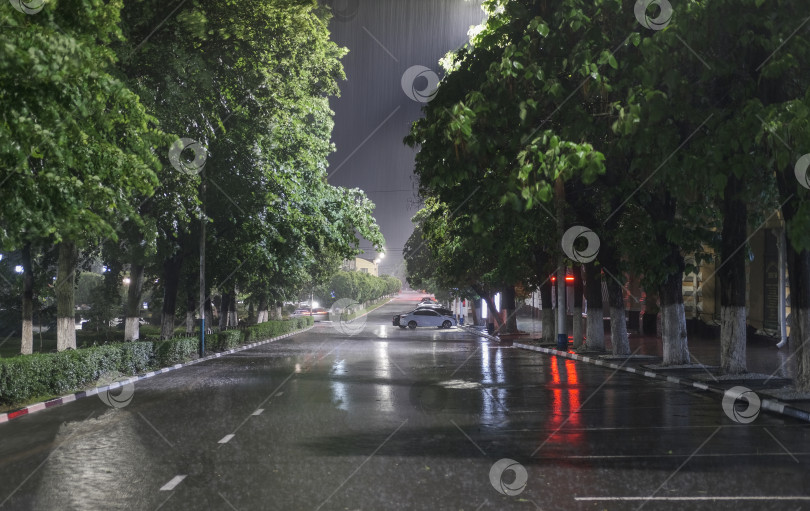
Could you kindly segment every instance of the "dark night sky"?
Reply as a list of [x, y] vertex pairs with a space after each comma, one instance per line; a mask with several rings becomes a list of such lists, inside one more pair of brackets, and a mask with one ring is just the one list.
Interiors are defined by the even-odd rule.
[[[484, 16], [478, 0], [332, 0], [331, 4], [336, 15], [330, 26], [333, 40], [350, 51], [343, 60], [347, 80], [341, 83], [341, 97], [332, 100], [331, 105], [335, 113], [335, 126], [332, 139], [338, 150], [330, 156], [329, 181], [333, 185], [362, 188], [376, 205], [375, 215], [386, 240], [386, 258], [381, 267], [382, 273], [394, 273], [401, 260], [402, 249], [413, 228], [410, 220], [417, 210], [414, 205], [416, 186], [413, 175], [414, 151], [402, 143], [411, 123], [420, 117], [423, 104], [408, 97], [402, 88], [402, 75], [412, 66], [419, 65], [429, 68], [442, 77], [442, 71], [438, 62], [447, 52], [463, 45], [468, 39], [467, 33], [470, 27], [482, 23]], [[416, 78], [416, 90], [426, 87], [426, 78]], [[362, 257], [374, 257], [375, 253], [367, 251]]]

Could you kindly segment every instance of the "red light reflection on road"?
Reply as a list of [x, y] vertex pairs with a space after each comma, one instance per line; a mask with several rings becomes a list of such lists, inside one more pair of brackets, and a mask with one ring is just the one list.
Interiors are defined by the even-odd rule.
[[584, 436], [582, 431], [576, 431], [566, 432], [567, 429], [578, 429], [582, 427], [581, 418], [579, 412], [581, 405], [581, 400], [576, 363], [572, 360], [554, 356], [550, 363], [551, 382], [550, 386], [552, 393], [551, 414], [546, 427], [555, 433], [548, 439], [548, 443], [575, 446], [583, 443]]

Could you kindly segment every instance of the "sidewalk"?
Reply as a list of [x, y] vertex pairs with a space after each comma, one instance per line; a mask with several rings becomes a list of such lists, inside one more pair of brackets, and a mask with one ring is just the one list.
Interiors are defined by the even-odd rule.
[[[795, 375], [796, 370], [795, 359], [790, 359], [790, 349], [788, 345], [780, 349], [776, 347], [776, 339], [771, 343], [756, 341], [749, 341], [747, 345], [747, 365], [749, 373], [757, 373], [790, 379]], [[720, 353], [719, 338], [709, 338], [691, 334], [688, 338], [689, 350], [693, 363], [708, 366], [718, 366], [720, 362]], [[629, 338], [631, 353], [638, 349], [637, 354], [658, 356], [662, 356], [662, 341], [660, 337], [651, 337], [638, 334], [630, 333]], [[518, 329], [530, 335], [516, 337], [512, 340], [519, 342], [525, 340], [541, 338], [541, 323], [540, 319], [522, 318], [517, 318]], [[605, 331], [606, 348], [609, 352], [612, 347], [609, 330]], [[572, 332], [568, 332], [570, 338]]]
[[[796, 373], [796, 363], [789, 346], [776, 349], [776, 342], [750, 340], [747, 344], [747, 364], [748, 374], [737, 376], [724, 375], [719, 371], [720, 355], [719, 339], [696, 335], [689, 335], [688, 342], [692, 365], [669, 368], [660, 366], [663, 346], [661, 338], [629, 333], [630, 350], [634, 357], [612, 357], [609, 329], [605, 333], [606, 353], [588, 352], [575, 352], [570, 344], [566, 357], [611, 368], [624, 370], [648, 377], [722, 394], [734, 387], [743, 386], [756, 392], [763, 400], [763, 409], [808, 420], [810, 416], [810, 396], [797, 396], [789, 387], [792, 378]], [[505, 336], [500, 342], [520, 348], [530, 349], [548, 354], [559, 354], [554, 344], [542, 344], [540, 319], [517, 318], [518, 329], [526, 334]], [[474, 327], [480, 330], [486, 337], [486, 328]]]

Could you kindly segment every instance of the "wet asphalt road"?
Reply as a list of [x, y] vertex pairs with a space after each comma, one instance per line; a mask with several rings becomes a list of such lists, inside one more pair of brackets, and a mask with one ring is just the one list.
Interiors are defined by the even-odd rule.
[[[742, 509], [810, 510], [810, 425], [763, 414], [751, 424], [737, 424], [725, 415], [718, 396], [581, 363], [505, 347], [456, 329], [401, 330], [391, 325], [391, 313], [408, 310], [418, 296], [409, 294], [370, 314], [363, 332], [352, 336], [325, 322], [304, 334], [138, 382], [131, 402], [123, 408], [110, 408], [95, 396], [0, 424], [0, 509], [253, 510], [463, 510]], [[502, 458], [514, 459], [517, 472], [525, 469], [525, 489], [510, 491], [517, 473], [510, 469], [491, 483], [490, 470]]]

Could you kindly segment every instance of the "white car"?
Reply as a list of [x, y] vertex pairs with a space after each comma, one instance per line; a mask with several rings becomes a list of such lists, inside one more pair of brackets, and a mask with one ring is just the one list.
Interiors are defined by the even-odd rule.
[[442, 314], [432, 309], [418, 309], [409, 313], [400, 316], [399, 325], [402, 329], [406, 326], [411, 329], [418, 327], [427, 327], [450, 328], [457, 324], [455, 319], [451, 316]]

